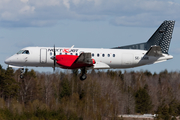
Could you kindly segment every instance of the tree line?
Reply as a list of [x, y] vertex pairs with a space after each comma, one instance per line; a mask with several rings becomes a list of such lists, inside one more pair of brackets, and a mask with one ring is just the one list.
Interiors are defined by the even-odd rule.
[[80, 74], [78, 70], [74, 70], [73, 72], [67, 70], [63, 71], [57, 71], [54, 73], [42, 73], [32, 70], [25, 69], [24, 78], [21, 80], [19, 76], [21, 72], [20, 70], [14, 70], [11, 68], [4, 69], [0, 65], [0, 120], [22, 120], [26, 119], [39, 120], [99, 120], [105, 119], [120, 120], [124, 119], [116, 116], [123, 114], [158, 114], [157, 119], [167, 120], [176, 119], [177, 116], [180, 116], [180, 72], [169, 72], [165, 70], [159, 73], [152, 73], [148, 71], [125, 71], [123, 72], [119, 70], [114, 71], [110, 70], [104, 71], [98, 71], [92, 70], [87, 73], [88, 77], [85, 81], [80, 81], [79, 78]]

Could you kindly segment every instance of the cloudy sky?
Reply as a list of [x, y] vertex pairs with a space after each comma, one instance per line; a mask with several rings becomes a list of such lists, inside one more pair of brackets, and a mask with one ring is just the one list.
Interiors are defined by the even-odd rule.
[[[144, 42], [148, 40], [154, 32], [164, 20], [174, 20], [176, 21], [170, 48], [169, 53], [175, 58], [166, 62], [150, 65], [128, 70], [149, 70], [153, 72], [159, 72], [165, 69], [172, 71], [180, 70], [179, 66], [180, 56], [180, 39], [179, 41], [180, 33], [180, 0], [0, 0], [0, 42], [1, 40], [0, 49], [0, 64], [5, 68], [8, 66], [3, 63], [5, 59], [17, 52], [23, 47], [32, 46], [51, 46], [55, 45], [61, 47], [71, 47], [73, 44], [76, 47], [103, 48], [110, 48], [118, 46], [126, 45]], [[45, 69], [38, 68], [34, 70], [42, 71]], [[50, 71], [52, 70], [47, 68], [46, 70]]]

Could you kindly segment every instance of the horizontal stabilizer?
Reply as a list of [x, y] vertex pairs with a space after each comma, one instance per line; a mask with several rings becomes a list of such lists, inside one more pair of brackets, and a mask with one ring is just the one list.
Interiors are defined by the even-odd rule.
[[158, 57], [162, 56], [162, 51], [160, 47], [161, 46], [151, 46], [151, 47], [146, 54], [148, 56], [153, 56]]

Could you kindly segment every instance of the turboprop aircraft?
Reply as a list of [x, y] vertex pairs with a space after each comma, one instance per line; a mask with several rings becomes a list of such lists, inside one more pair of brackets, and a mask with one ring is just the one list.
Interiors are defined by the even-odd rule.
[[[81, 73], [80, 79], [84, 81], [87, 77], [86, 74], [86, 70], [91, 69], [112, 69], [129, 68], [152, 64], [165, 61], [173, 58], [173, 56], [168, 54], [171, 39], [174, 27], [175, 21], [164, 21], [147, 42], [125, 46], [120, 47], [116, 47], [108, 49], [81, 48], [74, 48], [74, 45], [70, 48], [62, 47], [27, 47], [22, 49], [18, 52], [12, 56], [5, 60], [5, 63], [9, 65], [9, 67], [19, 67], [21, 68], [29, 66], [42, 67], [53, 67], [55, 70], [55, 67], [60, 67], [66, 69], [81, 69]], [[19, 76], [22, 78], [22, 74]]]

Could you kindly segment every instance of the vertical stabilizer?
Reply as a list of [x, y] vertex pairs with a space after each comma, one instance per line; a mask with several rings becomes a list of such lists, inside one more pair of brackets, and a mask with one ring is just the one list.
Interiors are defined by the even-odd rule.
[[148, 50], [152, 47], [150, 46], [160, 46], [162, 53], [168, 54], [168, 52], [171, 40], [174, 27], [175, 23], [175, 21], [169, 21], [171, 20], [167, 21], [167, 20], [163, 22], [160, 26], [150, 38], [147, 42], [143, 43], [136, 44], [124, 46], [111, 48], [114, 49], [135, 49]]
[[156, 45], [161, 47], [162, 53], [168, 54], [168, 52], [172, 36], [174, 26], [175, 22], [176, 21], [164, 21], [156, 31], [147, 42], [146, 44], [146, 48], [144, 49], [148, 50], [151, 46]]

